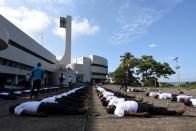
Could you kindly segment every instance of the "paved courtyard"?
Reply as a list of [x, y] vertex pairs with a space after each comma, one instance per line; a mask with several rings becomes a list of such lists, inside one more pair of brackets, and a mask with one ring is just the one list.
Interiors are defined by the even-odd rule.
[[[145, 131], [151, 130], [156, 131], [192, 131], [196, 130], [196, 108], [192, 107], [187, 107], [188, 111], [184, 115], [179, 117], [159, 116], [154, 116], [151, 118], [138, 118], [132, 117], [118, 118], [113, 115], [107, 114], [104, 108], [95, 93], [95, 89], [90, 87], [89, 92], [90, 96], [89, 99], [89, 110], [86, 115], [78, 116], [49, 116], [45, 118], [27, 117], [18, 117], [9, 114], [8, 109], [9, 105], [18, 102], [27, 101], [27, 99], [21, 98], [16, 101], [6, 101], [0, 100], [0, 131], [49, 131], [54, 131], [52, 130], [61, 131], [81, 131], [85, 130], [90, 131]], [[162, 101], [158, 100], [154, 100], [154, 98], [146, 97], [145, 98], [144, 93], [133, 93], [133, 94], [144, 97], [144, 100], [149, 100], [154, 101], [154, 105], [160, 106], [165, 106], [168, 102], [171, 109], [177, 109], [183, 106], [183, 104], [169, 101], [171, 100]], [[115, 90], [119, 90], [119, 86], [115, 85], [106, 85], [105, 87]], [[196, 90], [190, 90], [192, 91], [185, 90], [186, 93], [196, 96]], [[43, 98], [57, 94], [61, 92], [55, 92], [57, 93], [52, 93], [42, 96]], [[174, 92], [178, 90], [167, 89], [163, 89], [168, 92]]]

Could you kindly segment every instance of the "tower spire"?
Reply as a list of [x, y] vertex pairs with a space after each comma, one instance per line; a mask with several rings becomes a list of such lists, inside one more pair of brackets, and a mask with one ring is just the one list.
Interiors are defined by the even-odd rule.
[[65, 33], [66, 31], [65, 36], [66, 34], [65, 39], [66, 37], [65, 42], [65, 50], [64, 55], [62, 59], [60, 61], [61, 64], [66, 65], [71, 64], [71, 23], [72, 19], [71, 16], [67, 16], [66, 18], [64, 17], [60, 17], [60, 26], [61, 28], [65, 28]]

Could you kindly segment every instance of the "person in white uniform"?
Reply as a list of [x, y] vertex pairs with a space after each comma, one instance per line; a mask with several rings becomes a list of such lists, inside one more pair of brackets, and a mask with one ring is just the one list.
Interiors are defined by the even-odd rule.
[[182, 102], [186, 100], [194, 98], [192, 97], [194, 96], [186, 95], [177, 95], [179, 96], [174, 96], [172, 97], [172, 101]]
[[106, 110], [109, 114], [113, 114], [113, 113], [117, 116], [121, 117], [125, 116], [129, 116], [144, 117], [150, 117], [152, 115], [181, 115], [186, 111], [185, 107], [181, 109], [176, 111], [177, 110], [168, 110], [167, 108], [161, 107], [156, 107], [150, 104], [140, 103], [138, 103], [134, 101], [124, 101], [126, 102], [122, 102], [118, 103], [115, 107], [114, 105], [110, 106]]
[[28, 102], [25, 102], [21, 104], [18, 104], [11, 106], [10, 105], [9, 112], [14, 114], [18, 116], [38, 116], [55, 115], [75, 115], [84, 114], [87, 110], [87, 108], [78, 108], [67, 106], [62, 104], [54, 103], [47, 103], [39, 101], [32, 101]]
[[169, 93], [160, 93], [162, 94], [158, 94], [153, 97], [159, 99], [161, 100], [172, 99], [173, 94]]
[[147, 91], [146, 96], [154, 97], [160, 94], [159, 92], [148, 92]]
[[184, 100], [184, 102], [183, 103], [187, 106], [192, 106], [196, 107], [196, 98], [191, 98], [193, 99], [188, 99]]

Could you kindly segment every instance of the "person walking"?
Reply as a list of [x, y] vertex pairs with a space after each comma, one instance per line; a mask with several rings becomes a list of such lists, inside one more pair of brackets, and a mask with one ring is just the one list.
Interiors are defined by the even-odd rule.
[[41, 85], [44, 75], [44, 71], [41, 67], [41, 63], [39, 63], [38, 62], [37, 67], [34, 68], [31, 75], [32, 77], [33, 84], [33, 88], [31, 90], [31, 99], [34, 94], [36, 98], [38, 95], [39, 89], [41, 89]]
[[30, 86], [31, 81], [31, 77], [30, 73], [28, 73], [25, 78], [25, 88], [29, 88]]
[[69, 87], [71, 90], [72, 86], [72, 78], [70, 74], [68, 81], [69, 81]]
[[62, 72], [59, 78], [60, 86], [60, 88], [63, 88], [63, 83], [65, 79], [64, 75], [63, 74]]
[[125, 92], [127, 92], [127, 82], [125, 77], [124, 75], [122, 84], [119, 90], [120, 91], [122, 89], [124, 89]]

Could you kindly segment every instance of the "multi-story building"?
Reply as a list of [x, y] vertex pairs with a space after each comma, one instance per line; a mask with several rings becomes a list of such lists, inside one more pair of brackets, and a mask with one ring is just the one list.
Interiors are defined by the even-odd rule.
[[[100, 80], [105, 79], [105, 75], [106, 75], [108, 71], [107, 60], [102, 57], [93, 55], [89, 57], [78, 58], [76, 63], [69, 63], [65, 64], [57, 60], [55, 55], [53, 54], [38, 43], [1, 15], [0, 16], [0, 73], [0, 86], [7, 84], [18, 84], [18, 82], [24, 79], [24, 77], [27, 73], [31, 73], [33, 67], [35, 67], [38, 62], [42, 63], [42, 66], [45, 71], [44, 82], [46, 84], [58, 84], [58, 76], [63, 72], [66, 76], [66, 80], [70, 74], [73, 78], [73, 82], [89, 82], [93, 79]], [[69, 52], [65, 59], [71, 59], [71, 45], [66, 46], [66, 51]], [[69, 42], [70, 44], [70, 39]]]

